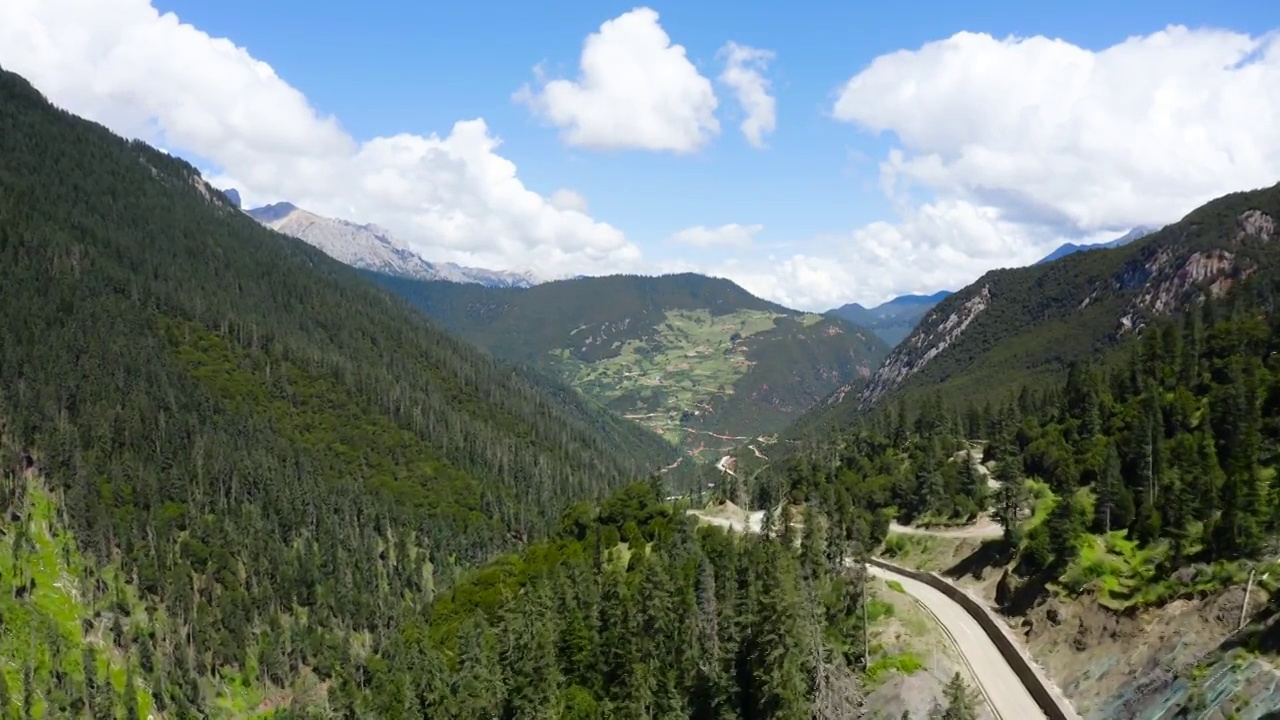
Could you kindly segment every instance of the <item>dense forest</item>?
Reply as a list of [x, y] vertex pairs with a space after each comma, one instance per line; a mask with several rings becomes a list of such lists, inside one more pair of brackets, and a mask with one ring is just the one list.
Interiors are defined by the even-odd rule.
[[[535, 370], [506, 365], [440, 330], [411, 304], [303, 243], [269, 231], [233, 208], [186, 163], [53, 108], [21, 78], [0, 71], [0, 305], [0, 658], [0, 720], [31, 717], [851, 718], [865, 716], [864, 578], [855, 559], [884, 543], [890, 522], [956, 523], [987, 513], [1005, 527], [1004, 552], [1023, 578], [1040, 577], [1074, 593], [1100, 578], [1090, 548], [1142, 558], [1105, 592], [1116, 605], [1159, 601], [1205, 584], [1185, 567], [1221, 567], [1271, 551], [1280, 526], [1275, 454], [1280, 447], [1279, 280], [1261, 272], [1175, 319], [1153, 323], [1103, 365], [1076, 358], [1063, 376], [999, 397], [913, 396], [863, 417], [827, 413], [823, 434], [786, 438], [764, 465], [754, 451], [741, 454], [738, 476], [715, 477], [717, 498], [768, 509], [764, 534], [744, 538], [701, 526], [669, 501], [675, 448]], [[976, 701], [957, 677], [935, 717], [974, 718]]]
[[[675, 448], [530, 371], [507, 366], [441, 332], [409, 306], [304, 244], [262, 228], [229, 205], [188, 164], [53, 108], [20, 77], [2, 73], [0, 83], [0, 256], [9, 272], [1, 286], [0, 369], [0, 718], [141, 717], [845, 718], [862, 716], [864, 576], [844, 558], [876, 543], [884, 527], [863, 502], [797, 523], [772, 522], [764, 536], [740, 537], [703, 527], [668, 501], [659, 466], [671, 464]], [[938, 716], [972, 718], [975, 700], [957, 677]]]
[[766, 503], [785, 493], [795, 502], [810, 502], [837, 514], [857, 499], [878, 510], [877, 523], [966, 524], [983, 512], [1005, 527], [1003, 549], [990, 560], [1007, 559], [1018, 577], [1076, 594], [1092, 586], [1106, 604], [1117, 609], [1206, 592], [1239, 579], [1241, 564], [1269, 557], [1280, 531], [1280, 490], [1276, 478], [1280, 433], [1280, 312], [1280, 279], [1260, 273], [1185, 313], [1146, 326], [1137, 339], [1104, 363], [1074, 362], [1057, 382], [1029, 384], [1014, 394], [977, 403], [946, 403], [940, 394], [914, 405], [902, 397], [833, 435], [797, 436], [769, 467], [750, 470], [750, 453], [739, 454], [740, 472], [755, 478], [748, 488], [732, 483], [726, 490], [741, 502]]
[[[217, 689], [235, 681], [287, 687], [293, 670], [305, 666], [324, 682], [354, 658], [378, 652], [406, 617], [417, 617], [464, 569], [554, 531], [564, 506], [585, 498], [598, 498], [674, 459], [674, 448], [560, 387], [549, 387], [437, 330], [415, 310], [314, 249], [263, 228], [233, 208], [186, 163], [53, 108], [21, 78], [5, 72], [0, 79], [0, 253], [6, 271], [0, 296], [0, 444], [6, 476], [4, 537], [13, 554], [2, 581], [51, 615], [9, 615], [2, 688], [28, 688], [44, 717], [70, 714], [65, 686], [90, 682], [74, 638], [101, 637], [100, 624], [120, 623], [113, 663], [149, 686], [156, 708], [178, 718], [211, 712]], [[91, 613], [82, 627], [54, 601], [65, 582], [49, 582], [42, 556], [78, 568], [72, 600]], [[285, 646], [287, 671], [263, 660]], [[47, 557], [34, 537], [62, 548]], [[54, 526], [77, 542], [63, 544]]]
[[892, 353], [856, 404], [865, 409], [884, 398], [905, 397], [913, 406], [941, 393], [948, 404], [982, 403], [994, 393], [1016, 392], [1020, 386], [1059, 383], [1070, 363], [1096, 360], [1123, 350], [1140, 326], [1155, 319], [1176, 315], [1198, 304], [1207, 290], [1218, 292], [1248, 276], [1274, 273], [1280, 265], [1275, 218], [1280, 218], [1280, 184], [1219, 197], [1188, 213], [1184, 218], [1123, 247], [1091, 250], [1030, 267], [995, 269], [940, 302]]

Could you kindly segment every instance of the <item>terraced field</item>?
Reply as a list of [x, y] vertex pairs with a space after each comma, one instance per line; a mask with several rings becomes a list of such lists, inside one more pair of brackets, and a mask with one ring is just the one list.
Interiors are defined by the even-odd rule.
[[[716, 407], [735, 392], [735, 384], [756, 364], [747, 357], [750, 337], [774, 329], [776, 321], [784, 316], [774, 312], [745, 310], [715, 317], [706, 310], [672, 310], [658, 326], [655, 338], [617, 343], [619, 354], [594, 362], [583, 362], [569, 348], [552, 351], [565, 378], [587, 395], [601, 399], [625, 417], [644, 424], [676, 444], [688, 444], [691, 434], [717, 439], [714, 433], [689, 427], [691, 419], [715, 413]], [[810, 326], [821, 320], [820, 315], [810, 314], [799, 317], [803, 326]]]

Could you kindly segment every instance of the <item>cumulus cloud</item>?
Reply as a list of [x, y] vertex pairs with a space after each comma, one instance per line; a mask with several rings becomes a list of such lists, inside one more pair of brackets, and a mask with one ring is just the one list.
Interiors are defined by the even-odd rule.
[[883, 55], [844, 85], [833, 108], [834, 116], [876, 132], [891, 131], [901, 146], [882, 163], [882, 173], [890, 187], [912, 186], [1001, 208], [1007, 215], [1082, 233], [1170, 221], [1197, 205], [1229, 191], [1274, 183], [1280, 176], [1280, 53], [1280, 35], [1257, 37], [1232, 32], [1171, 27], [1097, 52], [1042, 37], [997, 39], [985, 34], [960, 33], [916, 50]]
[[764, 135], [774, 132], [776, 124], [776, 99], [769, 93], [770, 83], [763, 75], [774, 56], [774, 52], [728, 42], [719, 53], [726, 65], [718, 79], [733, 91], [746, 117], [740, 125], [740, 129], [750, 144], [758, 148], [764, 148]]
[[805, 252], [788, 255], [741, 256], [704, 268], [708, 273], [734, 280], [752, 293], [790, 307], [821, 311], [852, 301], [873, 305], [907, 293], [931, 293], [942, 288], [958, 288], [993, 268], [1022, 266], [1036, 261], [1056, 245], [1059, 239], [1043, 229], [1029, 228], [1003, 219], [998, 209], [954, 200], [926, 204], [906, 210], [898, 223], [877, 222], [846, 233], [825, 235], [810, 240]]
[[553, 192], [549, 199], [551, 204], [558, 209], [576, 211], [584, 214], [589, 212], [589, 205], [585, 197], [579, 193], [570, 189], [562, 188]]
[[763, 230], [763, 225], [756, 224], [750, 225], [743, 225], [735, 223], [730, 223], [718, 227], [710, 228], [701, 225], [685, 229], [672, 234], [672, 241], [697, 247], [723, 246], [740, 247], [750, 245], [754, 236]]
[[1228, 31], [1172, 27], [1097, 51], [1042, 37], [999, 39], [971, 32], [879, 57], [841, 87], [833, 108], [833, 117], [890, 137], [893, 145], [880, 164], [881, 183], [901, 217], [811, 241], [806, 253], [711, 268], [759, 294], [796, 307], [819, 309], [854, 300], [873, 304], [900, 293], [963, 287], [989, 269], [1029, 264], [1065, 241], [1096, 241], [1118, 236], [1138, 225], [1161, 225], [1224, 193], [1274, 184], [1280, 177], [1280, 41], [1280, 33], [1257, 37]]
[[[710, 81], [690, 61], [683, 46], [674, 44], [660, 24], [658, 12], [642, 6], [602, 24], [598, 32], [588, 35], [580, 57], [580, 77], [576, 80], [538, 78], [541, 86], [538, 90], [526, 85], [514, 94], [515, 101], [526, 104], [535, 114], [561, 129], [565, 143], [594, 149], [637, 149], [686, 153], [697, 150], [720, 132], [715, 114], [717, 100]], [[541, 65], [534, 73], [542, 76]]]
[[218, 166], [218, 184], [234, 183], [249, 202], [287, 199], [316, 212], [385, 226], [434, 260], [448, 260], [503, 269], [530, 269], [543, 276], [610, 271], [637, 265], [640, 252], [618, 229], [592, 219], [562, 193], [557, 203], [524, 187], [514, 164], [497, 153], [500, 142], [482, 119], [458, 121], [446, 136], [403, 134], [357, 142], [334, 119], [315, 111], [304, 95], [230, 40], [212, 37], [169, 13], [160, 14], [147, 0], [7, 0], [0, 5], [0, 64], [27, 77], [58, 105], [102, 123], [123, 135], [137, 137]]

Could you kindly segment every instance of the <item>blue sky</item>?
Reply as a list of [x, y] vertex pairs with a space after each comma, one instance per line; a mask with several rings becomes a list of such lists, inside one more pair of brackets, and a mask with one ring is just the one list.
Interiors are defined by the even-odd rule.
[[[533, 67], [541, 63], [547, 77], [576, 80], [585, 38], [638, 6], [630, 3], [419, 3], [379, 0], [358, 3], [153, 0], [102, 0], [97, 7], [118, 6], [110, 22], [77, 21], [102, 37], [94, 52], [68, 46], [39, 63], [15, 38], [0, 63], [27, 74], [59, 103], [191, 158], [218, 179], [241, 184], [250, 200], [289, 199], [387, 226], [431, 258], [514, 267], [549, 259], [543, 273], [696, 270], [727, 276], [772, 299], [814, 309], [964, 285], [989, 268], [1027, 263], [1065, 240], [1103, 240], [1139, 223], [1167, 223], [1216, 194], [1280, 180], [1280, 138], [1261, 123], [1233, 118], [1223, 107], [1280, 115], [1280, 101], [1249, 99], [1280, 74], [1278, 4], [1239, 1], [1199, 2], [650, 3], [662, 30], [714, 89], [719, 130], [692, 152], [574, 146], [542, 113], [512, 97], [526, 83], [541, 91]], [[321, 116], [334, 115], [341, 130], [311, 123], [297, 134], [313, 145], [358, 154], [367, 177], [383, 177], [374, 160], [415, 152], [408, 143], [381, 155], [360, 151], [373, 138], [449, 136], [455, 122], [482, 118], [489, 137], [502, 139], [489, 153], [514, 162], [520, 184], [545, 198], [566, 188], [586, 198], [585, 216], [564, 220], [569, 241], [557, 246], [558, 220], [500, 208], [479, 180], [460, 182], [464, 190], [424, 191], [439, 212], [425, 219], [399, 205], [343, 197], [339, 170], [333, 186], [301, 185], [296, 178], [323, 160], [273, 152], [292, 131], [281, 126], [271, 153], [257, 152], [260, 168], [245, 158], [267, 140], [234, 136], [255, 131], [253, 122], [236, 123], [280, 97], [282, 119], [299, 112], [276, 83], [241, 91], [240, 100], [183, 96], [228, 63], [224, 78], [245, 69], [215, 45], [223, 37], [272, 69]], [[737, 129], [744, 112], [720, 77], [727, 42], [773, 53], [760, 74], [776, 104], [776, 128], [757, 149]], [[52, 37], [68, 37], [87, 0], [13, 0], [11, 27], [39, 27]], [[684, 229], [762, 225], [749, 241], [697, 246], [671, 239]], [[180, 55], [199, 40], [216, 48], [184, 62], [136, 49], [143, 37]], [[408, 175], [395, 192], [411, 193], [424, 182], [444, 182], [447, 164]], [[225, 129], [202, 135], [192, 116], [197, 105], [205, 115], [226, 117]], [[1058, 104], [1057, 85], [1078, 87], [1074, 102]], [[900, 51], [903, 61], [872, 71], [875, 59]], [[170, 11], [195, 32], [180, 31], [162, 17]], [[469, 231], [449, 220], [470, 208]], [[1219, 100], [1171, 100], [1220, 91]], [[989, 34], [987, 41], [957, 37], [961, 31]], [[1172, 24], [1189, 30], [1161, 37]], [[77, 72], [110, 80], [75, 80]], [[167, 79], [153, 80], [161, 62]]]

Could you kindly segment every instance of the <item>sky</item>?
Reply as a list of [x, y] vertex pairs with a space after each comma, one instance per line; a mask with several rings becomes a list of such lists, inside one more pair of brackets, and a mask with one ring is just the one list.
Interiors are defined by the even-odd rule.
[[806, 311], [962, 287], [993, 268], [1030, 264], [1066, 241], [1098, 243], [1138, 226], [1170, 223], [1215, 196], [1280, 182], [1280, 4], [1255, 0], [1157, 1], [823, 3], [704, 0], [637, 5], [606, 0], [545, 3], [273, 0], [3, 0], [0, 4], [0, 67], [23, 74], [59, 106], [191, 160], [216, 186], [237, 188], [248, 206], [287, 200], [316, 213], [384, 226], [427, 258], [553, 278], [579, 274], [701, 272], [732, 279], [757, 295]]

